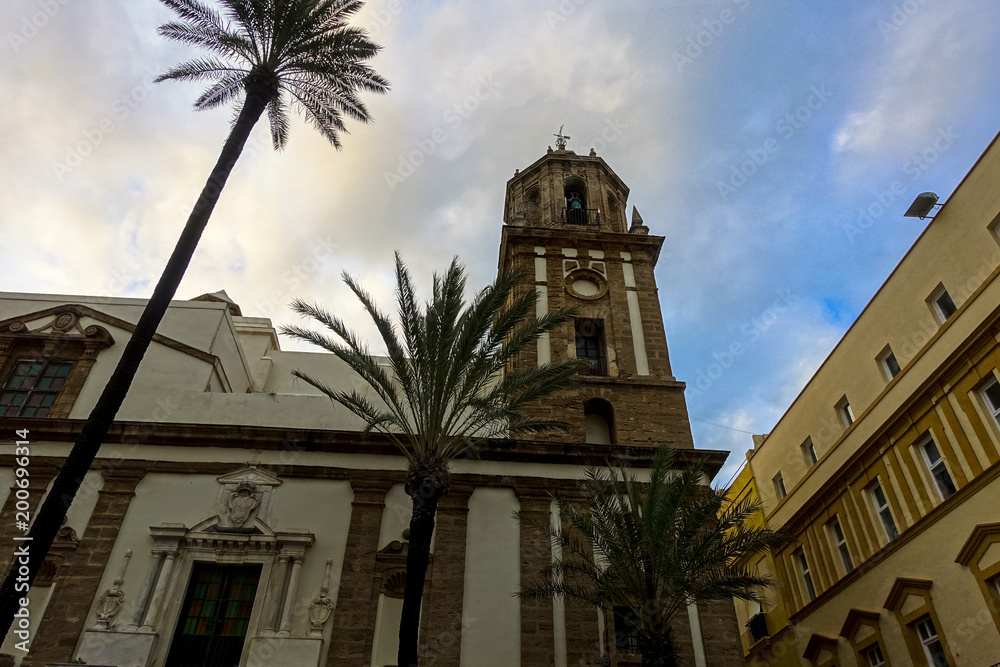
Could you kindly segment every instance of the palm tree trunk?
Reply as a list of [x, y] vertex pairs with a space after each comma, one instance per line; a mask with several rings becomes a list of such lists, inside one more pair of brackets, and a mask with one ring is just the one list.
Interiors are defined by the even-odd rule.
[[410, 493], [413, 500], [413, 512], [411, 518], [404, 595], [399, 634], [399, 648], [397, 662], [399, 667], [418, 667], [418, 655], [419, 627], [421, 603], [429, 559], [431, 541], [434, 531], [436, 510], [443, 490], [425, 483]]
[[220, 156], [201, 193], [149, 301], [144, 309], [116, 368], [85, 424], [43, 504], [37, 513], [26, 543], [30, 545], [30, 559], [25, 571], [13, 564], [0, 589], [0, 636], [5, 636], [19, 607], [18, 598], [26, 595], [23, 584], [33, 582], [75, 496], [125, 398], [151, 340], [171, 301], [191, 259], [223, 188], [250, 135], [252, 129], [263, 113], [268, 101], [267, 92], [248, 88], [243, 107], [225, 143]]
[[673, 629], [669, 626], [664, 634], [639, 635], [639, 650], [642, 656], [642, 667], [678, 667], [680, 663], [680, 655], [673, 641]]

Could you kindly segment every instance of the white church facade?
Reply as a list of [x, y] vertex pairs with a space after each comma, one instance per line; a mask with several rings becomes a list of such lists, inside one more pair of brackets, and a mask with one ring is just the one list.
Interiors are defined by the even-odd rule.
[[[245, 316], [224, 292], [172, 303], [111, 431], [69, 512], [31, 595], [30, 649], [25, 655], [12, 633], [3, 645], [0, 665], [90, 664], [126, 667], [253, 666], [259, 665], [381, 667], [395, 664], [410, 502], [403, 490], [405, 461], [383, 437], [363, 433], [360, 421], [290, 373], [300, 368], [336, 387], [360, 387], [362, 382], [330, 354], [282, 350], [269, 319]], [[573, 500], [586, 467], [613, 459], [640, 468], [649, 464], [653, 445], [667, 443], [682, 450], [681, 461], [704, 460], [714, 475], [727, 452], [694, 450], [681, 382], [672, 375], [653, 273], [663, 238], [651, 234], [638, 215], [626, 226], [627, 187], [599, 156], [580, 156], [562, 148], [549, 152], [508, 181], [499, 266], [525, 268], [542, 310], [574, 304], [581, 310], [576, 322], [540, 341], [527, 365], [564, 355], [586, 356], [590, 369], [577, 385], [536, 408], [571, 423], [568, 433], [543, 440], [506, 439], [484, 442], [480, 457], [453, 462], [451, 488], [439, 508], [421, 622], [422, 665], [483, 667], [609, 665], [639, 665], [627, 628], [616, 627], [615, 616], [575, 603], [518, 600], [519, 581], [542, 571], [553, 558], [548, 539], [518, 525], [515, 510], [559, 522], [557, 496]], [[0, 504], [4, 518], [15, 512], [14, 432], [28, 429], [31, 452], [29, 502], [35, 509], [124, 350], [145, 301], [131, 298], [0, 293]], [[682, 622], [681, 645], [691, 666], [740, 664], [741, 656], [732, 604], [691, 607]], [[8, 520], [0, 523], [0, 544], [12, 546], [16, 527]], [[12, 549], [2, 548], [0, 566], [7, 568]]]

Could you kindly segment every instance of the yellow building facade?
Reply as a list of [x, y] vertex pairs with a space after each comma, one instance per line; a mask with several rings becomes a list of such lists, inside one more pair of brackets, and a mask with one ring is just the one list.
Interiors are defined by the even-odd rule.
[[796, 537], [786, 548], [760, 556], [753, 566], [777, 579], [778, 587], [765, 593], [764, 609], [736, 601], [747, 665], [881, 666], [915, 665], [989, 667], [1000, 662], [1000, 324], [1000, 141], [996, 137], [944, 204], [932, 212], [926, 228], [769, 434], [755, 437], [747, 464], [730, 491], [733, 498], [755, 493], [763, 503], [761, 520]]

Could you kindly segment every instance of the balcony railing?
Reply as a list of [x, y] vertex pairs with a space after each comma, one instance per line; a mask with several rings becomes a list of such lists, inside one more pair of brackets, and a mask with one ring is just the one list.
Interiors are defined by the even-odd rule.
[[600, 209], [567, 208], [562, 209], [562, 221], [564, 224], [587, 225], [594, 225], [599, 226], [601, 223]]
[[581, 372], [580, 375], [593, 376], [608, 376], [606, 359], [603, 355], [599, 357], [584, 357], [587, 363], [587, 364]]

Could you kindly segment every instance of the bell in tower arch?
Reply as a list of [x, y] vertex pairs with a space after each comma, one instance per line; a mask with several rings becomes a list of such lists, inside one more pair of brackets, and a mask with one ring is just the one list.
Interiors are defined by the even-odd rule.
[[[565, 208], [566, 222], [570, 224], [577, 224], [582, 225], [587, 223], [586, 190], [582, 183], [571, 182], [566, 184], [565, 188], [566, 210]], [[572, 179], [576, 181], [579, 179]]]

